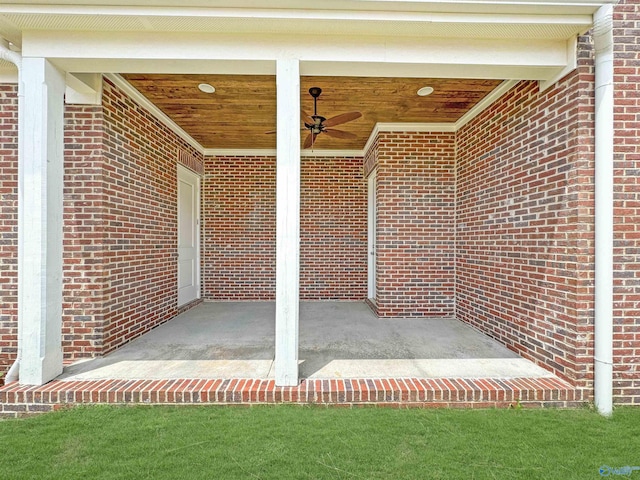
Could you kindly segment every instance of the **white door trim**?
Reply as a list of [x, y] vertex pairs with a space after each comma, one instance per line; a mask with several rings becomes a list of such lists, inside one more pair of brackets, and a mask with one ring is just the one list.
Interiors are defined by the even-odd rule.
[[[178, 307], [200, 298], [201, 294], [200, 281], [201, 258], [200, 245], [200, 185], [201, 181], [200, 176], [178, 163], [177, 174], [177, 217], [178, 245]], [[180, 189], [181, 181], [193, 187], [193, 196], [192, 200], [193, 204], [192, 214], [193, 224], [193, 234], [194, 246], [185, 247], [191, 249], [195, 248], [194, 263], [191, 268], [193, 269], [193, 285], [187, 289], [180, 287], [181, 263], [180, 257], [190, 253], [182, 249], [186, 248], [180, 245], [181, 220], [180, 209]]]
[[368, 197], [368, 278], [368, 298], [375, 303], [376, 291], [376, 204], [376, 171], [374, 170], [367, 179]]

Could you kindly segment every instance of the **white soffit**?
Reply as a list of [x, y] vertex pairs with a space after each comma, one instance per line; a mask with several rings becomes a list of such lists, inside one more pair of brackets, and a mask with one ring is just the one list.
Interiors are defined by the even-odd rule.
[[617, 3], [617, 0], [389, 0], [324, 0], [320, 2], [310, 2], [306, 0], [182, 0], [177, 8], [175, 0], [61, 0], [48, 2], [41, 0], [14, 0], [5, 3], [8, 11], [21, 11], [35, 13], [49, 13], [53, 10], [65, 12], [80, 12], [104, 14], [108, 12], [135, 12], [153, 10], [161, 12], [211, 10], [228, 12], [243, 11], [252, 16], [266, 15], [265, 12], [304, 12], [308, 13], [329, 12], [380, 12], [384, 14], [391, 12], [422, 13], [479, 13], [538, 14], [542, 13], [563, 14], [593, 14], [601, 5]]
[[358, 35], [409, 36], [475, 38], [565, 39], [583, 32], [591, 26], [591, 16], [574, 15], [561, 19], [552, 16], [538, 15], [500, 17], [499, 15], [467, 15], [455, 17], [450, 15], [427, 15], [422, 19], [411, 16], [407, 18], [376, 19], [288, 18], [254, 18], [207, 16], [159, 16], [40, 14], [1, 14], [0, 19], [6, 24], [15, 26], [14, 30], [126, 31], [193, 32], [244, 33], [319, 35]]
[[11, 62], [0, 59], [0, 71], [9, 70], [15, 70], [16, 68], [16, 66], [12, 63]]

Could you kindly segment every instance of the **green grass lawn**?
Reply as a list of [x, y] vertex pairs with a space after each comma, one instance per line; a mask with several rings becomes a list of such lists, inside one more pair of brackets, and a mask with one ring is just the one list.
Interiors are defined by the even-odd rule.
[[[615, 467], [640, 466], [640, 409], [617, 409], [612, 419], [606, 419], [590, 410], [403, 410], [371, 408], [349, 409], [289, 406], [241, 408], [212, 406], [190, 407], [125, 407], [99, 406], [72, 409], [25, 419], [0, 421], [0, 479], [100, 479], [104, 478], [161, 479], [316, 479], [374, 479], [378, 478], [453, 479], [598, 479], [601, 465]], [[631, 472], [630, 477], [640, 479], [640, 470]]]

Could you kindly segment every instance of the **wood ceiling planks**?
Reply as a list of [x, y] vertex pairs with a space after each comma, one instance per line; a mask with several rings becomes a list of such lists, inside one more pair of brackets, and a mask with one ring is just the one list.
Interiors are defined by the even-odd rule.
[[[125, 74], [124, 78], [196, 140], [205, 148], [254, 149], [275, 149], [275, 135], [264, 134], [276, 127], [276, 85], [274, 76], [222, 75], [175, 75]], [[362, 149], [377, 122], [393, 123], [397, 122], [440, 123], [454, 122], [502, 82], [494, 80], [363, 77], [320, 77], [302, 76], [301, 81], [301, 108], [309, 114], [313, 114], [313, 98], [308, 94], [309, 87], [320, 87], [323, 91], [318, 100], [318, 114], [327, 118], [350, 111], [361, 111], [363, 117], [335, 128], [356, 134], [357, 139], [336, 139], [320, 134], [314, 149]], [[217, 89], [214, 94], [203, 93], [198, 88], [199, 83], [209, 83]], [[422, 98], [415, 93], [423, 86], [432, 86], [435, 92]], [[302, 142], [307, 135], [304, 130], [301, 134]]]

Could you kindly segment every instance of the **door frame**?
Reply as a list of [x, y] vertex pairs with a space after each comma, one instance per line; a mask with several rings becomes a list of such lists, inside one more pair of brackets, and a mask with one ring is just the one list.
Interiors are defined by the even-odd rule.
[[368, 239], [367, 246], [368, 269], [367, 282], [368, 299], [375, 304], [376, 296], [376, 258], [377, 254], [376, 250], [377, 204], [376, 187], [377, 171], [372, 171], [367, 179], [367, 219], [368, 223], [367, 232]]
[[[196, 290], [196, 297], [181, 303], [177, 292], [177, 297], [178, 307], [185, 305], [201, 298], [201, 210], [201, 176], [181, 164], [177, 164], [177, 199], [176, 203], [177, 209], [178, 256], [179, 254], [179, 240], [180, 230], [179, 232], [180, 210], [180, 181], [194, 185], [195, 197], [195, 226], [196, 230], [195, 235], [196, 249], [195, 268]], [[179, 256], [178, 259], [178, 264], [176, 272], [178, 283], [178, 292], [179, 290]]]

